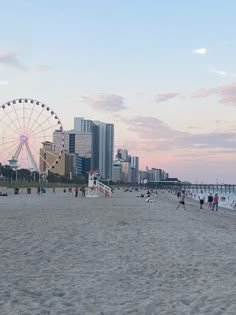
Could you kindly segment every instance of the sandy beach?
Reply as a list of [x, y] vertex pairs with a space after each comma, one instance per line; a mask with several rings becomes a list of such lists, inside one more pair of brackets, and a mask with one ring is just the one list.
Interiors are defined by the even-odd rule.
[[1, 273], [0, 286], [0, 314], [5, 315], [121, 315], [125, 314], [144, 315], [200, 315], [204, 314], [215, 315], [225, 314], [236, 315], [236, 212], [220, 208], [217, 213], [206, 209], [199, 210], [198, 202], [186, 198], [186, 210], [180, 208], [176, 211], [177, 197], [167, 192], [159, 193], [152, 203], [146, 203], [144, 198], [136, 198], [141, 193], [115, 190], [113, 198], [75, 198], [71, 195], [60, 193], [54, 194], [50, 193], [40, 196], [36, 194], [26, 195], [12, 195], [0, 198], [0, 269]]

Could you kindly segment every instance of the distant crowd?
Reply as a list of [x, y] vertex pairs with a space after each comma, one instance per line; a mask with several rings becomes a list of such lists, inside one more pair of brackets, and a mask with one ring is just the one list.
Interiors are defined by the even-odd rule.
[[[200, 209], [203, 209], [203, 206], [206, 202], [207, 204], [207, 208], [210, 210], [214, 211], [218, 211], [219, 205], [219, 198], [218, 193], [209, 193], [209, 194], [206, 199], [206, 197], [202, 190], [199, 194], [194, 194], [196, 193], [189, 192], [188, 195], [194, 199], [198, 199], [199, 201], [199, 205]], [[175, 208], [177, 209], [182, 205], [185, 210], [185, 200], [186, 194], [185, 190], [181, 190], [183, 191], [177, 191], [176, 193], [179, 200], [179, 203], [177, 207]], [[236, 210], [236, 202], [233, 200], [231, 204], [232, 209], [235, 210]], [[226, 199], [223, 195], [220, 199], [221, 201], [225, 201]]]

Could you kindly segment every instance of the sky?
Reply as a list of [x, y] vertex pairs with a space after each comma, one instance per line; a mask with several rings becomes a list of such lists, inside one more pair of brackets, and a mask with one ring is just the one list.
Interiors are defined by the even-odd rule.
[[40, 0], [0, 0], [0, 105], [10, 100], [23, 97], [42, 101], [55, 111], [60, 118], [65, 130], [73, 129], [73, 117], [81, 117], [115, 124], [115, 151], [119, 148], [127, 149], [130, 155], [139, 156], [141, 169], [150, 168], [160, 168], [166, 171], [170, 176], [195, 183], [236, 183], [236, 66], [235, 62], [236, 48], [235, 28], [236, 24], [236, 0], [200, 0], [196, 1], [182, 0]]

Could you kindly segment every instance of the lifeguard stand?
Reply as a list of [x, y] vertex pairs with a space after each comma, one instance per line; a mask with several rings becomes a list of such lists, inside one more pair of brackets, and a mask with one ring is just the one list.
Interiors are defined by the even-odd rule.
[[88, 187], [86, 197], [99, 197], [98, 192], [102, 193], [105, 197], [111, 197], [112, 193], [112, 192], [111, 188], [105, 185], [101, 182], [98, 180], [100, 173], [98, 170], [88, 171]]
[[99, 175], [99, 171], [95, 170], [92, 170], [88, 172], [88, 187], [86, 197], [99, 197], [98, 193], [97, 180], [97, 179]]

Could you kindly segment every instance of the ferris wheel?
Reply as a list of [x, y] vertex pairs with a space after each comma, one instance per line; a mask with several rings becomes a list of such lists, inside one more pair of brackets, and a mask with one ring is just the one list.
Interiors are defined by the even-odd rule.
[[31, 99], [22, 98], [9, 101], [0, 106], [0, 163], [3, 165], [8, 165], [14, 169], [27, 169], [38, 172], [41, 174], [47, 174], [48, 170], [55, 168], [61, 158], [64, 148], [64, 138], [63, 127], [58, 116], [50, 107], [39, 101]]

